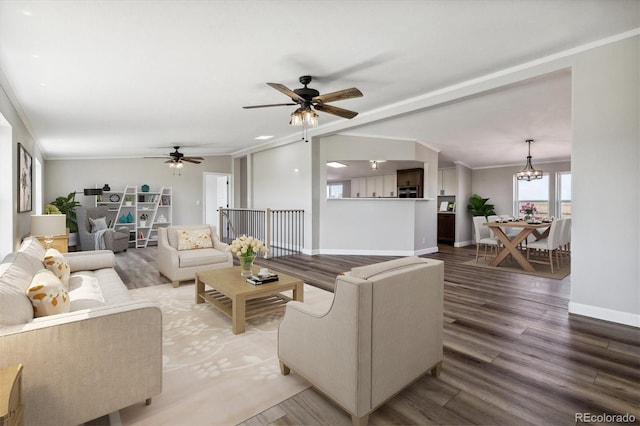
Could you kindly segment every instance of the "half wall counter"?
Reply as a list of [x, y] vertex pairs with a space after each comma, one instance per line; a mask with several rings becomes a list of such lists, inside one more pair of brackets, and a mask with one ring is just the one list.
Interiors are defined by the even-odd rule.
[[437, 252], [437, 215], [434, 198], [384, 198], [328, 198], [321, 208], [320, 249], [321, 254], [407, 256], [424, 254]]

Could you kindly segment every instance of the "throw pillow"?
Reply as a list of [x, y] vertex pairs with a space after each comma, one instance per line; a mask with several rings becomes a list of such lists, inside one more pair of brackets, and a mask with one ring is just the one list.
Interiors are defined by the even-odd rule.
[[59, 278], [58, 278], [50, 271], [45, 269], [39, 272], [34, 276], [30, 285], [27, 290], [27, 295], [32, 303], [35, 317], [40, 317], [62, 313], [66, 313], [70, 311], [70, 301], [67, 290]]
[[210, 228], [203, 228], [201, 229], [177, 230], [178, 242], [178, 251], [205, 248], [213, 248], [213, 243]]
[[106, 221], [106, 217], [101, 217], [99, 218], [89, 218], [89, 221], [91, 225], [91, 232], [94, 233], [98, 231], [107, 229], [108, 227]]
[[57, 249], [51, 248], [46, 251], [43, 261], [45, 268], [54, 273], [55, 276], [60, 279], [68, 290], [69, 279], [70, 275], [70, 267], [68, 261]]

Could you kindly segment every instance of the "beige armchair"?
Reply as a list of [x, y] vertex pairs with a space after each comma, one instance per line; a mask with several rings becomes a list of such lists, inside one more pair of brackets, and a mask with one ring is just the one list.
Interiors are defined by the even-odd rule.
[[[200, 271], [234, 266], [231, 252], [226, 252], [227, 244], [223, 243], [218, 239], [215, 226], [201, 224], [199, 225], [177, 225], [158, 228], [158, 265], [160, 273], [170, 279], [174, 287], [178, 287], [180, 281], [194, 280], [196, 272]], [[191, 248], [180, 247], [180, 232], [187, 231], [195, 232], [205, 229], [210, 229], [212, 248]]]
[[337, 277], [334, 297], [330, 307], [310, 306], [300, 302], [289, 302], [286, 306], [285, 315], [279, 327], [278, 352], [282, 374], [287, 375], [291, 370], [305, 378], [317, 389], [326, 395], [350, 414], [354, 425], [367, 425], [369, 414], [428, 371], [437, 376], [440, 371], [443, 354], [443, 261], [413, 257], [409, 257], [363, 267], [353, 268], [351, 272]]

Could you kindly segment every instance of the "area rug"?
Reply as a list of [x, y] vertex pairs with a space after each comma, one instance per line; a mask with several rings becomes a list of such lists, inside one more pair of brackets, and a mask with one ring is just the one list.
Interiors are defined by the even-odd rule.
[[[283, 312], [269, 314], [248, 320], [245, 334], [234, 335], [231, 331], [231, 320], [210, 304], [194, 304], [194, 285], [185, 285], [175, 289], [169, 284], [129, 290], [135, 299], [150, 299], [161, 308], [163, 315], [163, 392], [154, 397], [151, 406], [146, 406], [142, 403], [120, 410], [120, 418], [123, 425], [235, 425], [294, 395], [307, 388], [309, 384], [296, 375], [281, 376], [277, 355], [277, 328]], [[328, 303], [334, 298], [332, 293], [305, 284], [304, 292], [305, 304]]]
[[490, 259], [486, 259], [480, 258], [476, 264], [475, 258], [462, 264], [466, 265], [495, 270], [496, 271], [505, 271], [537, 276], [554, 279], [561, 280], [570, 274], [571, 268], [567, 261], [560, 268], [556, 268], [554, 263], [554, 271], [552, 274], [549, 265], [534, 263], [535, 272], [529, 272], [524, 270], [512, 259], [506, 259], [498, 267], [489, 266]]

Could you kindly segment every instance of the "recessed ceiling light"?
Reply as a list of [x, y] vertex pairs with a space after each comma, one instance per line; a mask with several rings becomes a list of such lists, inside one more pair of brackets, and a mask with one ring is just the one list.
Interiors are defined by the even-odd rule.
[[271, 135], [262, 135], [257, 137], [256, 136], [255, 140], [267, 140], [273, 138], [273, 136]]
[[32, 16], [32, 13], [30, 11], [26, 10], [22, 10], [22, 14], [26, 16]]
[[339, 168], [348, 167], [348, 165], [339, 162], [333, 161], [329, 162], [327, 162], [327, 166], [334, 168]]

